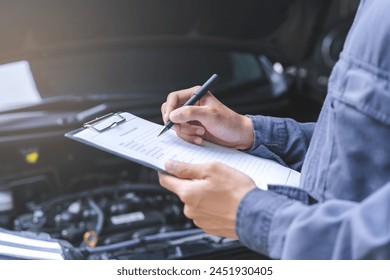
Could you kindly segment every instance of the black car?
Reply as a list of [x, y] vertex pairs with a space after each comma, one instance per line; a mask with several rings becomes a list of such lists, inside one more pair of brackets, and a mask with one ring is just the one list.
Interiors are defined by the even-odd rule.
[[0, 107], [0, 259], [251, 259], [266, 258], [249, 250], [236, 241], [206, 234], [183, 215], [183, 205], [177, 197], [159, 186], [156, 171], [126, 160], [72, 141], [64, 137], [65, 133], [81, 126], [88, 121], [111, 112], [125, 111], [161, 124], [160, 107], [169, 92], [203, 83], [211, 74], [217, 73], [221, 79], [212, 91], [223, 103], [240, 113], [269, 115], [294, 118], [300, 121], [315, 121], [326, 94], [328, 77], [341, 49], [359, 1], [355, 0], [289, 0], [267, 1], [252, 0], [240, 1], [221, 0], [203, 1], [186, 0], [150, 1], [117, 1], [1, 0], [0, 5], [0, 74], [16, 63], [27, 65], [40, 97], [32, 102], [7, 103], [7, 98], [18, 96], [18, 91], [0, 92], [3, 102]]

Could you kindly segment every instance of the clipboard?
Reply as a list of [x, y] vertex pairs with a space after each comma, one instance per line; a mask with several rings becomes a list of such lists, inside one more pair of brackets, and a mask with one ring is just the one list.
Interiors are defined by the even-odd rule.
[[90, 141], [80, 138], [76, 137], [77, 134], [87, 129], [91, 129], [99, 133], [103, 133], [108, 131], [124, 123], [129, 120], [122, 114], [127, 114], [123, 112], [111, 112], [107, 114], [99, 117], [98, 117], [83, 124], [82, 128], [76, 129], [65, 134], [64, 136], [68, 138], [98, 149], [115, 155], [156, 170], [157, 171], [166, 172], [165, 170], [154, 165], [146, 161], [140, 160], [130, 156], [126, 156], [125, 154], [117, 152], [109, 148], [99, 145], [97, 145]]
[[116, 113], [110, 112], [112, 113], [102, 116], [90, 121], [83, 124], [83, 128], [92, 128], [99, 132], [103, 132], [120, 124], [126, 121], [126, 118], [121, 115], [120, 112]]
[[146, 120], [127, 112], [119, 112], [108, 114], [85, 123], [83, 127], [66, 133], [65, 136], [71, 139], [143, 165], [158, 171], [166, 172], [164, 165], [167, 160], [176, 160], [191, 163], [201, 164], [213, 161], [218, 161], [241, 171], [251, 177], [259, 188], [263, 189], [267, 189], [268, 184], [278, 184], [299, 187], [300, 173], [271, 160], [262, 158], [240, 151], [215, 144], [207, 141], [201, 146], [187, 142], [177, 136], [173, 130], [169, 130], [163, 135], [157, 137], [163, 126]]

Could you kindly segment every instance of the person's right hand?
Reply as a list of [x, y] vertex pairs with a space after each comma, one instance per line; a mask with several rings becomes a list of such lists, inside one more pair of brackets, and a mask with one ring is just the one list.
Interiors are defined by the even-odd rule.
[[225, 146], [243, 150], [248, 149], [253, 146], [254, 137], [252, 121], [246, 116], [238, 114], [224, 105], [209, 92], [205, 94], [199, 102], [192, 106], [183, 106], [186, 101], [199, 89], [199, 86], [170, 93], [167, 98], [166, 102], [162, 104], [161, 109], [164, 124], [170, 120], [176, 124], [173, 127], [179, 137], [192, 143], [200, 145], [206, 140]]

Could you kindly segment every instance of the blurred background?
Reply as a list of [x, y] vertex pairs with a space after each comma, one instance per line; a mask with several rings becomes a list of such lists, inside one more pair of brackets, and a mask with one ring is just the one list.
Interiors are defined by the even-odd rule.
[[[76, 248], [78, 258], [140, 259], [145, 258], [263, 258], [240, 246], [239, 242], [224, 240], [195, 231], [196, 227], [182, 215], [182, 206], [179, 200], [159, 187], [155, 171], [64, 138], [64, 133], [79, 127], [85, 122], [110, 112], [126, 111], [161, 124], [160, 107], [169, 92], [201, 84], [215, 72], [221, 78], [212, 91], [221, 101], [239, 113], [289, 117], [304, 122], [316, 120], [327, 91], [328, 78], [340, 52], [358, 6], [359, 0], [276, 0], [272, 1], [250, 0], [237, 1], [229, 0], [85, 0], [81, 1], [37, 0], [0, 0], [0, 228], [16, 233], [27, 232], [36, 238], [65, 240], [72, 249]], [[151, 244], [124, 244], [122, 249], [111, 245], [150, 235], [157, 236]], [[171, 237], [165, 233], [178, 233]]]

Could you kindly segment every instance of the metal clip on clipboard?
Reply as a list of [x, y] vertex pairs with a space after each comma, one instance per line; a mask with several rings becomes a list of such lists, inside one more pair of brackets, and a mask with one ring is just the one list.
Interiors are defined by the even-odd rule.
[[97, 131], [98, 132], [103, 132], [116, 126], [126, 121], [126, 118], [121, 115], [119, 114], [121, 113], [109, 113], [109, 114], [99, 117], [91, 121], [84, 123], [83, 126], [85, 128], [91, 128]]

